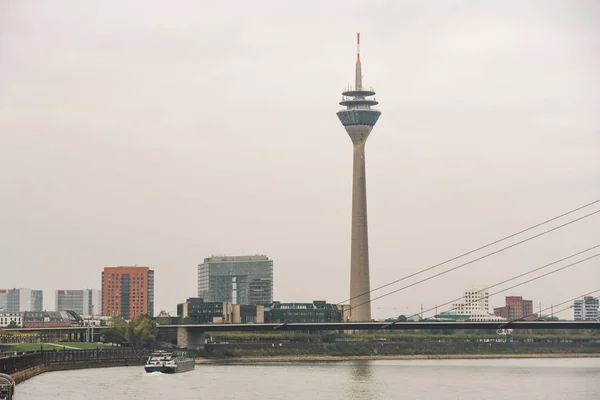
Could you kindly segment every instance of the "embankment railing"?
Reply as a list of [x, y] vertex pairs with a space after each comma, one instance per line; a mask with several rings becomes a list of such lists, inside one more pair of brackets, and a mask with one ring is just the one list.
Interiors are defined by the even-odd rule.
[[40, 365], [45, 365], [49, 366], [59, 364], [101, 363], [122, 362], [141, 362], [146, 360], [149, 354], [149, 350], [138, 348], [122, 348], [114, 349], [98, 348], [100, 349], [82, 350], [42, 350], [30, 353], [8, 357], [0, 358], [0, 373], [11, 374]]

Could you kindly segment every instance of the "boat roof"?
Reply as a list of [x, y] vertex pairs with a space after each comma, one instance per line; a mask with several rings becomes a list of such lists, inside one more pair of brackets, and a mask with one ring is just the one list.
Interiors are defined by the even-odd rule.
[[156, 350], [158, 351], [153, 351], [151, 354], [151, 356], [158, 355], [162, 356], [165, 355], [172, 355], [174, 352], [166, 350]]

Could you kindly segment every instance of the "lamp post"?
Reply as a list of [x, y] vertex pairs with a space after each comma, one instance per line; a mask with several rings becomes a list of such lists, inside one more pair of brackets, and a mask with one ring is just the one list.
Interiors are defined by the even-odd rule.
[[91, 307], [91, 311], [90, 309], [91, 315], [91, 338], [90, 342], [94, 342], [94, 306], [92, 302]]

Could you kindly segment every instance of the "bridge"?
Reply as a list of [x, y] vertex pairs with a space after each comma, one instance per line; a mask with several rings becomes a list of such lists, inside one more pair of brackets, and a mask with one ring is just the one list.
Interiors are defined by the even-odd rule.
[[[516, 329], [550, 330], [571, 329], [579, 330], [600, 329], [600, 321], [519, 321], [465, 322], [420, 321], [422, 322], [368, 322], [346, 323], [273, 323], [251, 324], [206, 324], [184, 325], [157, 325], [158, 331], [177, 331], [177, 344], [182, 347], [189, 348], [203, 348], [205, 332], [266, 332], [289, 331], [310, 331], [385, 330], [393, 331], [408, 330], [483, 330]], [[72, 335], [82, 341], [91, 331], [90, 327], [82, 326], [73, 326], [71, 327], [25, 328], [4, 329], [9, 332], [34, 333], [49, 336], [68, 335], [70, 340]], [[102, 326], [94, 328], [94, 341], [99, 338], [100, 332], [111, 327]]]
[[262, 332], [285, 331], [334, 331], [357, 330], [446, 330], [450, 329], [465, 330], [529, 329], [578, 329], [582, 330], [591, 329], [600, 329], [600, 321], [527, 321], [475, 322], [454, 322], [425, 321], [421, 322], [369, 322], [347, 323], [275, 323], [253, 324], [213, 324], [191, 325], [159, 325], [159, 329], [168, 330], [166, 329], [177, 330], [177, 345], [188, 348], [198, 348], [204, 345], [204, 332]]

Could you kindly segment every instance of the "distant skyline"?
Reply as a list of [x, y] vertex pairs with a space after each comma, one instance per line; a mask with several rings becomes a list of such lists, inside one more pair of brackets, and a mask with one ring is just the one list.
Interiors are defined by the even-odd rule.
[[[91, 2], [59, 0], [51, 2], [0, 2], [0, 264], [0, 287], [42, 289], [48, 294], [57, 289], [100, 288], [101, 271], [105, 266], [147, 265], [155, 271], [156, 314], [164, 309], [174, 314], [177, 303], [195, 295], [197, 265], [212, 254], [267, 254], [274, 262], [274, 299], [285, 302], [342, 301], [348, 298], [350, 278], [351, 145], [337, 118], [339, 94], [354, 77], [355, 34], [360, 31], [364, 81], [375, 88], [385, 113], [366, 149], [371, 289], [375, 288], [600, 197], [600, 25], [599, 1], [430, 1], [232, 2], [157, 1]], [[473, 285], [489, 285], [599, 243], [600, 216], [596, 216], [434, 280], [373, 302], [374, 319], [411, 313], [451, 300]], [[491, 305], [503, 305], [505, 295], [521, 295], [545, 306], [600, 288], [600, 261], [593, 260], [490, 299]], [[43, 307], [52, 310], [54, 299], [46, 294]]]

